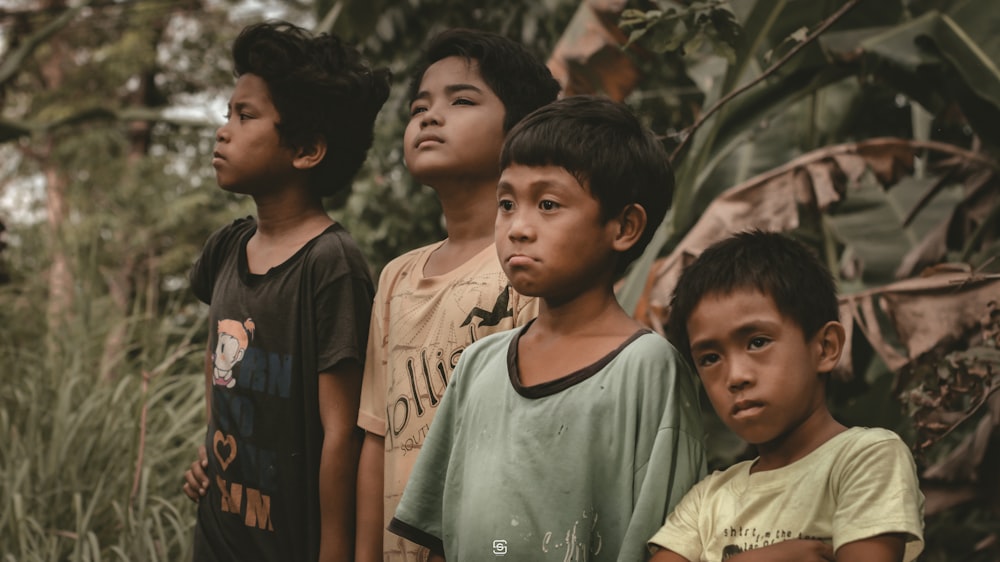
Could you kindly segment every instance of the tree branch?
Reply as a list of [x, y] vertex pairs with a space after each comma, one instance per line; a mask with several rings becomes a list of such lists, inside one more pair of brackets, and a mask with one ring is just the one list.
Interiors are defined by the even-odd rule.
[[724, 105], [733, 99], [771, 76], [806, 46], [812, 42], [858, 4], [862, 0], [849, 0], [830, 16], [821, 22], [820, 26], [794, 47], [780, 59], [767, 69], [758, 77], [743, 86], [732, 91], [719, 100], [705, 112], [690, 126], [685, 131], [685, 135], [681, 142], [670, 155], [670, 161], [674, 162], [689, 143], [695, 132], [699, 128]]
[[75, 7], [65, 11], [38, 31], [30, 36], [0, 64], [0, 87], [9, 81], [20, 68], [26, 58], [39, 46], [50, 37], [65, 27], [75, 18], [78, 13], [88, 6], [90, 2], [86, 1]]

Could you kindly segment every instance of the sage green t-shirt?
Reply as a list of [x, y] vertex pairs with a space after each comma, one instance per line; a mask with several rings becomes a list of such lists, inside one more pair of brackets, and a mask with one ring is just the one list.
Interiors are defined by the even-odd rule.
[[443, 554], [450, 561], [532, 560], [642, 561], [646, 556], [645, 544], [669, 511], [705, 473], [702, 427], [694, 378], [673, 347], [661, 336], [642, 330], [594, 365], [548, 383], [529, 387], [520, 385], [516, 355], [518, 336], [531, 327], [491, 335], [468, 348], [461, 357], [389, 530]]

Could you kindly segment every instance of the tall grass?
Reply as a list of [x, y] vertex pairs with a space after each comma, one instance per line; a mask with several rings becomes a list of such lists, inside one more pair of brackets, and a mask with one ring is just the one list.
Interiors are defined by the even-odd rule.
[[192, 461], [204, 427], [203, 376], [197, 372], [203, 348], [189, 345], [190, 334], [132, 319], [129, 332], [132, 343], [128, 357], [122, 357], [114, 380], [102, 380], [98, 373], [100, 334], [83, 335], [56, 348], [37, 337], [37, 345], [4, 337], [0, 343], [0, 561], [175, 561], [189, 557], [194, 506], [181, 492], [182, 470]]

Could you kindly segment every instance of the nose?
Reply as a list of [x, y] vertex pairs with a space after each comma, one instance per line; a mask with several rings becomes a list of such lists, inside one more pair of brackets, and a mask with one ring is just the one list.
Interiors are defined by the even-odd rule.
[[217, 142], [222, 142], [228, 139], [228, 128], [227, 130], [228, 123], [222, 125], [216, 130], [215, 137]]
[[440, 125], [442, 121], [442, 117], [441, 112], [437, 109], [435, 105], [431, 104], [420, 114], [420, 124], [422, 128], [431, 125]]
[[731, 361], [728, 367], [726, 382], [727, 382], [727, 387], [732, 393], [736, 393], [752, 386], [755, 380], [752, 369], [749, 365], [742, 364], [738, 361]]
[[519, 212], [516, 208], [506, 213], [506, 229], [508, 239], [512, 241], [524, 241], [533, 238], [533, 227], [531, 224], [527, 213]]

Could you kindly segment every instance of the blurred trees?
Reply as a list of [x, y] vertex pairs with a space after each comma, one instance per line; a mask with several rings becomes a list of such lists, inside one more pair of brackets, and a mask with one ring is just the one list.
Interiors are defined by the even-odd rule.
[[576, 6], [574, 0], [518, 1], [501, 4], [440, 0], [396, 2], [246, 2], [215, 0], [79, 0], [25, 0], [0, 6], [0, 199], [15, 202], [0, 212], [7, 247], [0, 258], [10, 279], [0, 287], [0, 363], [6, 364], [0, 394], [0, 556], [17, 560], [69, 559], [174, 560], [186, 558], [194, 507], [180, 492], [180, 475], [192, 459], [203, 430], [202, 363], [206, 312], [190, 295], [185, 274], [209, 233], [237, 216], [252, 213], [252, 202], [218, 191], [208, 162], [232, 81], [228, 47], [244, 24], [279, 16], [309, 28], [331, 29], [359, 43], [371, 60], [396, 72], [393, 96], [382, 113], [370, 161], [349, 198], [331, 202], [333, 213], [353, 231], [376, 270], [398, 253], [444, 236], [434, 196], [407, 177], [399, 148], [408, 102], [403, 98], [409, 69], [428, 35], [449, 26], [487, 27], [524, 41], [543, 58]]
[[[853, 332], [852, 351], [831, 391], [837, 415], [849, 423], [892, 427], [916, 447], [928, 496], [928, 561], [998, 559], [996, 469], [1000, 460], [997, 283], [1000, 213], [996, 122], [1000, 124], [1000, 44], [994, 35], [1000, 16], [988, 0], [582, 0], [411, 0], [259, 2], [254, 10], [243, 2], [219, 0], [10, 0], [0, 9], [0, 201], [37, 193], [38, 205], [0, 213], [0, 322], [0, 362], [8, 366], [0, 386], [0, 552], [18, 560], [183, 559], [193, 518], [192, 505], [180, 494], [179, 479], [201, 437], [204, 310], [189, 293], [185, 273], [208, 233], [253, 207], [217, 189], [208, 161], [224, 100], [232, 83], [227, 46], [244, 24], [275, 15], [358, 42], [371, 61], [394, 71], [394, 88], [380, 118], [369, 160], [350, 194], [329, 205], [357, 238], [376, 271], [395, 255], [444, 236], [435, 198], [406, 174], [399, 143], [406, 120], [408, 72], [428, 35], [449, 26], [485, 27], [522, 41], [549, 63], [573, 93], [597, 89], [630, 103], [673, 151], [678, 180], [673, 209], [649, 251], [623, 282], [619, 297], [647, 324], [660, 326], [678, 269], [711, 242], [738, 228], [782, 229], [816, 247], [837, 274]], [[742, 444], [715, 426], [709, 443], [717, 466], [747, 454]]]

